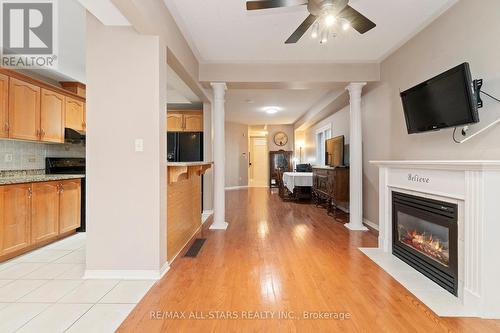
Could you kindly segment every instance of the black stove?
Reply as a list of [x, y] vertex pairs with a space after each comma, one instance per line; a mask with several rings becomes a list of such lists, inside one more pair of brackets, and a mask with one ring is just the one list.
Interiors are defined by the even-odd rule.
[[[48, 157], [50, 158], [46, 158], [46, 174], [57, 174], [86, 175], [85, 158], [52, 158]], [[86, 185], [85, 178], [81, 178], [81, 227], [76, 232], [86, 232], [86, 216], [85, 212], [86, 194]]]

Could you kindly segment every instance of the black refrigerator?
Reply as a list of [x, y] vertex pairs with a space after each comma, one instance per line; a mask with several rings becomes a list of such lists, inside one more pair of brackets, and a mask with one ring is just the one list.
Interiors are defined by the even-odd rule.
[[167, 132], [167, 156], [168, 162], [188, 162], [203, 161], [203, 132]]

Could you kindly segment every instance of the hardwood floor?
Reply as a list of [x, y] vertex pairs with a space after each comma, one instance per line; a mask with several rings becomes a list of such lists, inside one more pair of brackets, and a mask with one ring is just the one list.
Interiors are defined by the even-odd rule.
[[[325, 210], [309, 205], [281, 201], [277, 194], [261, 187], [242, 190], [226, 192], [227, 221], [231, 222], [227, 231], [211, 231], [204, 228], [202, 236], [208, 238], [197, 258], [178, 258], [164, 278], [155, 285], [120, 327], [119, 332], [349, 332], [500, 332], [500, 322], [467, 318], [441, 318], [437, 316], [397, 282], [356, 248], [361, 247], [376, 247], [377, 237], [375, 232], [350, 232], [341, 224], [346, 222], [346, 215], [340, 215], [335, 219], [327, 215]], [[226, 315], [241, 317], [248, 312], [273, 311], [275, 318], [262, 319], [201, 319], [165, 318], [169, 316], [194, 315], [200, 316], [221, 315], [215, 311], [237, 311]], [[314, 320], [301, 318], [304, 312], [331, 312], [349, 314], [350, 318], [342, 320], [324, 319]], [[279, 311], [293, 312], [292, 319], [276, 318]], [[152, 319], [153, 311], [159, 319]]]

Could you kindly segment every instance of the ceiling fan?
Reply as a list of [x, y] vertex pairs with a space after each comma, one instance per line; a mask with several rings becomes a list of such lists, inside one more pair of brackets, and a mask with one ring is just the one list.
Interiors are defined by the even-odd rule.
[[325, 44], [328, 40], [328, 36], [332, 34], [332, 27], [338, 23], [344, 31], [352, 27], [361, 34], [363, 34], [374, 28], [376, 24], [360, 13], [348, 5], [349, 0], [259, 0], [255, 1], [246, 1], [247, 10], [256, 10], [303, 5], [307, 5], [307, 9], [310, 14], [285, 42], [287, 44], [296, 43], [307, 31], [313, 25], [311, 36], [313, 38], [320, 37], [320, 42]]

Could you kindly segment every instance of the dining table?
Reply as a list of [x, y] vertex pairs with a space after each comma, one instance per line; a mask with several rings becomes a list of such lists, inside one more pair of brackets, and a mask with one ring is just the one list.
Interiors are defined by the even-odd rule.
[[313, 172], [284, 172], [282, 178], [284, 186], [293, 194], [296, 187], [312, 187], [313, 183]]

